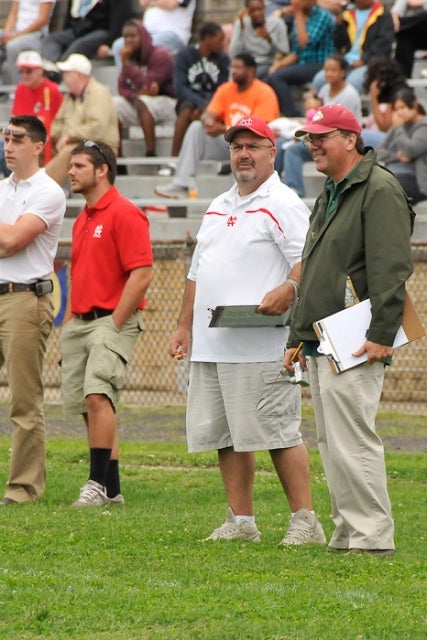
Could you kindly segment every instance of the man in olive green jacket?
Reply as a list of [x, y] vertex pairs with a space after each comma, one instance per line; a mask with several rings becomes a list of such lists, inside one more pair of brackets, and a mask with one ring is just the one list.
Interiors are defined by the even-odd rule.
[[[329, 543], [330, 550], [388, 555], [394, 554], [394, 526], [387, 489], [383, 445], [374, 427], [384, 379], [384, 363], [393, 353], [392, 345], [402, 319], [406, 281], [412, 273], [412, 259], [410, 241], [413, 212], [400, 185], [391, 173], [376, 164], [374, 150], [364, 150], [360, 124], [351, 112], [340, 105], [327, 105], [319, 109], [312, 121], [296, 133], [305, 136], [317, 169], [327, 176], [325, 187], [314, 207], [303, 253], [300, 297], [295, 313], [285, 358], [285, 368], [293, 372], [291, 360], [299, 341], [304, 341], [300, 362], [304, 369], [308, 355], [311, 390], [316, 419], [319, 447], [330, 493], [335, 530]], [[371, 299], [372, 319], [364, 342], [353, 356], [367, 355], [367, 361], [338, 375], [333, 372], [326, 357], [317, 352], [318, 341], [311, 323], [345, 308], [349, 285], [355, 300]]]

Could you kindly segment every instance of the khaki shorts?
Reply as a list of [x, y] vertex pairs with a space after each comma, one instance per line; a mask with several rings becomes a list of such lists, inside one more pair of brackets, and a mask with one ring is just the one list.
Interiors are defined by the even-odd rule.
[[232, 447], [237, 451], [250, 451], [289, 448], [302, 443], [302, 436], [299, 430], [301, 421], [301, 399], [299, 386], [290, 384], [289, 377], [281, 375], [282, 361], [259, 363], [207, 363], [195, 362], [191, 363], [188, 395], [187, 416], [187, 439], [189, 452], [194, 452]]
[[86, 396], [92, 394], [99, 394], [106, 395], [110, 400], [114, 409], [117, 405], [121, 390], [124, 386], [126, 366], [130, 362], [135, 344], [143, 328], [141, 314], [138, 310], [129, 319], [120, 331], [116, 328], [111, 315], [88, 322], [74, 318], [65, 324], [61, 333], [62, 367], [62, 391], [64, 408], [68, 413], [82, 414], [87, 412], [85, 400]]
[[[176, 116], [175, 108], [176, 100], [167, 96], [149, 96], [143, 95], [138, 98], [144, 102], [152, 116], [156, 124], [165, 123], [175, 124]], [[140, 124], [137, 114], [136, 108], [127, 100], [121, 96], [115, 96], [114, 99], [115, 106], [119, 120], [123, 127], [135, 126]]]

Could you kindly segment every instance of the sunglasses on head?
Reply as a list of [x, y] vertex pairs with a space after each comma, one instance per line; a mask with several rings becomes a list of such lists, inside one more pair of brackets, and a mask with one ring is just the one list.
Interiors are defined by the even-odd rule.
[[99, 145], [95, 142], [91, 140], [86, 140], [83, 142], [83, 146], [87, 148], [93, 148], [97, 150], [110, 170], [112, 169], [112, 168], [109, 161]]
[[32, 138], [31, 137], [26, 131], [16, 131], [12, 130], [7, 127], [5, 127], [2, 132], [5, 142], [7, 142], [11, 140], [15, 142], [20, 141], [21, 141], [26, 137]]

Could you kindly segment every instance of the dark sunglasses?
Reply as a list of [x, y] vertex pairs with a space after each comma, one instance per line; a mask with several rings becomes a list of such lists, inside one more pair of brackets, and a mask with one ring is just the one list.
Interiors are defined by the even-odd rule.
[[87, 148], [93, 148], [97, 150], [110, 170], [112, 170], [110, 163], [105, 154], [97, 143], [91, 140], [86, 140], [83, 142], [83, 146]]

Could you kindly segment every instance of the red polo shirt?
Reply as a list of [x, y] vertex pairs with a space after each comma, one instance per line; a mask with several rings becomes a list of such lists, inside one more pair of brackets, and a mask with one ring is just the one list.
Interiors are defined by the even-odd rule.
[[[74, 314], [86, 313], [95, 308], [115, 310], [130, 273], [133, 269], [152, 265], [153, 259], [149, 231], [149, 222], [144, 212], [122, 195], [113, 185], [93, 207], [85, 207], [77, 218], [73, 226], [72, 243], [71, 270], [72, 287], [71, 292], [71, 309]], [[138, 308], [143, 308], [146, 300], [141, 300]]]

